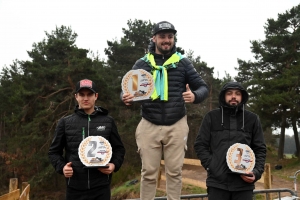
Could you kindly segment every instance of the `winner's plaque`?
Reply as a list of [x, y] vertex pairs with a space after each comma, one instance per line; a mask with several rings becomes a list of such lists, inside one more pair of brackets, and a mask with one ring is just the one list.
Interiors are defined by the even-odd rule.
[[123, 93], [129, 93], [133, 95], [134, 96], [133, 101], [137, 101], [142, 100], [149, 99], [152, 94], [154, 90], [154, 83], [152, 75], [148, 72], [142, 69], [139, 69], [135, 70], [131, 70], [125, 74], [125, 75], [122, 80], [122, 89]]
[[100, 136], [91, 136], [87, 137], [80, 143], [78, 151], [79, 157], [81, 161], [86, 167], [87, 168], [93, 168], [108, 167], [107, 165], [109, 162], [111, 158], [112, 154], [112, 149], [110, 143], [104, 137]]
[[227, 164], [231, 171], [235, 173], [244, 174], [246, 175], [247, 173], [252, 171], [255, 165], [255, 157], [254, 153], [250, 147], [248, 145], [239, 143], [235, 143], [228, 149], [226, 158]]

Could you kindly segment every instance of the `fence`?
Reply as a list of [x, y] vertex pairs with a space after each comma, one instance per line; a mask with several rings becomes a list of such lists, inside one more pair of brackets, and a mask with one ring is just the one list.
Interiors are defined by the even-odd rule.
[[[293, 196], [297, 196], [297, 194], [291, 190], [283, 188], [284, 189], [271, 189], [271, 185], [272, 179], [270, 163], [266, 163], [264, 172], [261, 178], [256, 182], [260, 182], [264, 184], [264, 189], [266, 190], [255, 190], [254, 193], [255, 194], [263, 193], [265, 197], [266, 200], [272, 199], [272, 194], [278, 194], [279, 199], [281, 199], [281, 194], [282, 196], [283, 192], [289, 193]], [[206, 183], [199, 180], [196, 180], [182, 177], [182, 182], [186, 184], [189, 184], [203, 188], [206, 188]], [[164, 176], [162, 172], [162, 168], [164, 165], [164, 160], [161, 160], [161, 165], [158, 177], [157, 184], [157, 188], [161, 187], [160, 186], [160, 180], [166, 180], [165, 175]], [[201, 164], [199, 160], [195, 159], [186, 159], [185, 157], [184, 161], [184, 165], [188, 165], [201, 166]], [[185, 195], [181, 196], [181, 199], [185, 199], [200, 198], [205, 199], [206, 196], [207, 198], [207, 194], [200, 194], [196, 195]], [[166, 199], [163, 197], [161, 198], [155, 198], [158, 199]]]
[[1, 196], [0, 195], [0, 200], [29, 200], [30, 184], [26, 183], [28, 182], [23, 182], [22, 184], [22, 188], [21, 188], [22, 193], [20, 195], [20, 189], [18, 189], [18, 179], [16, 178], [12, 178], [10, 179], [9, 188], [9, 193], [5, 194]]
[[[253, 193], [253, 200], [256, 200], [256, 195], [260, 194], [265, 195], [265, 199], [268, 200], [286, 200], [288, 199], [286, 197], [282, 197], [283, 192], [284, 193], [288, 193], [292, 196], [288, 198], [290, 200], [296, 200], [297, 198], [295, 193], [291, 190], [283, 188], [284, 189], [274, 189], [258, 190], [254, 190]], [[198, 194], [186, 195], [182, 195], [181, 194], [180, 199], [188, 199], [186, 200], [197, 199], [206, 200], [208, 199], [208, 195], [207, 193], [205, 194]], [[155, 197], [154, 200], [167, 200], [167, 197]], [[273, 199], [271, 196], [271, 194], [277, 194], [278, 198], [277, 199]], [[126, 199], [129, 200], [141, 200], [139, 199]]]
[[[262, 177], [259, 181], [263, 183], [265, 190], [254, 190], [253, 195], [261, 194], [265, 195], [266, 200], [272, 200], [272, 195], [276, 195], [279, 200], [282, 199], [282, 194], [288, 193], [293, 196], [289, 199], [297, 199], [297, 193], [291, 190], [284, 188], [275, 189], [271, 189], [271, 172], [270, 164], [266, 162], [265, 167], [265, 171]], [[18, 189], [18, 178], [11, 178], [9, 185], [9, 193], [0, 196], [0, 200], [29, 200], [30, 185], [26, 182], [22, 182], [22, 192], [20, 195], [20, 189]], [[202, 188], [206, 188], [205, 182], [197, 181], [188, 178], [184, 178], [181, 180], [185, 183], [201, 187]], [[182, 195], [180, 199], [194, 199], [199, 198], [203, 200], [207, 199], [207, 194], [195, 194], [191, 195]], [[190, 165], [201, 166], [200, 160], [190, 159], [184, 159], [184, 165]], [[158, 188], [161, 180], [165, 180], [165, 176], [161, 173], [162, 171], [160, 170], [158, 178]], [[156, 197], [155, 200], [166, 200], [166, 197]], [[162, 160], [160, 165], [164, 165], [164, 161]], [[296, 179], [298, 172], [297, 171], [294, 178]], [[254, 195], [254, 200], [257, 198]], [[295, 188], [296, 191], [296, 185]]]

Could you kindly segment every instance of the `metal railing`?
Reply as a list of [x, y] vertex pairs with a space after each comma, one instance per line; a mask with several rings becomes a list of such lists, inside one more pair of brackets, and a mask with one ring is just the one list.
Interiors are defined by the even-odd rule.
[[265, 194], [266, 198], [266, 200], [271, 200], [268, 195], [268, 194], [272, 194], [272, 195], [276, 194], [278, 195], [277, 199], [280, 200], [283, 198], [283, 193], [288, 193], [292, 196], [290, 196], [290, 200], [298, 199], [296, 192], [295, 192], [292, 190], [284, 188], [280, 188], [276, 189], [270, 189], [258, 190], [254, 190], [253, 192], [254, 196], [253, 194], [253, 200], [256, 200], [256, 198], [255, 194]]
[[[253, 200], [256, 200], [256, 195], [261, 194], [266, 196], [266, 200], [272, 200], [268, 198], [268, 194], [276, 194], [278, 195], [277, 200], [281, 200], [283, 197], [283, 193], [289, 193], [290, 197], [290, 200], [294, 200], [298, 199], [297, 194], [293, 191], [289, 189], [284, 188], [281, 188], [277, 189], [273, 189], [255, 190], [253, 192]], [[206, 193], [204, 194], [197, 194], [185, 195], [181, 195], [181, 199], [185, 199], [189, 200], [196, 199], [207, 200], [208, 198], [208, 194]], [[155, 197], [154, 200], [167, 200], [167, 197]], [[138, 199], [127, 199], [130, 200], [140, 200]], [[284, 199], [286, 199], [285, 196]]]
[[296, 194], [297, 192], [297, 176], [299, 172], [300, 174], [300, 170], [299, 170], [295, 172], [294, 176], [291, 176], [289, 177], [294, 179], [294, 189]]

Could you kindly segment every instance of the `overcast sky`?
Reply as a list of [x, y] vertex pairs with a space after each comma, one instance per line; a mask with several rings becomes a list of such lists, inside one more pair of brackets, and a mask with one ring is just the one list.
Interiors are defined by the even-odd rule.
[[248, 61], [254, 59], [250, 47], [250, 40], [264, 40], [264, 26], [268, 18], [277, 19], [278, 13], [282, 13], [299, 4], [299, 0], [251, 0], [246, 1], [236, 0], [183, 0], [153, 0], [149, 1], [139, 0], [110, 0], [106, 1], [96, 0], [0, 0], [0, 68], [11, 65], [14, 59], [30, 60], [26, 52], [32, 50], [32, 44], [39, 42], [46, 38], [45, 31], [49, 33], [62, 25], [71, 27], [78, 35], [76, 45], [80, 48], [89, 49], [100, 54], [100, 57], [105, 58], [104, 50], [107, 46], [107, 40], [119, 39], [123, 36], [122, 28], [128, 28], [127, 23], [128, 19], [149, 20], [153, 23], [166, 20], [174, 24], [178, 32], [177, 36], [178, 40], [177, 45], [188, 51], [193, 50], [195, 56], [200, 56], [202, 61], [206, 62], [209, 67], [215, 67], [215, 77], [223, 78], [226, 71], [233, 76], [238, 75], [233, 68], [237, 66], [237, 58]]
[[299, 4], [299, 0], [250, 0], [246, 1], [238, 0], [171, 0], [153, 0], [149, 1], [141, 0], [47, 0], [0, 0], [0, 69], [13, 63], [13, 59], [24, 60], [30, 60], [26, 52], [32, 50], [32, 44], [40, 42], [46, 37], [45, 31], [49, 33], [62, 25], [71, 27], [78, 35], [76, 45], [80, 48], [89, 49], [100, 54], [100, 57], [105, 58], [104, 50], [107, 46], [107, 40], [111, 41], [115, 39], [119, 40], [123, 36], [122, 28], [128, 28], [127, 21], [136, 19], [141, 20], [149, 20], [153, 23], [166, 20], [174, 24], [177, 31], [178, 45], [186, 50], [194, 50], [194, 56], [198, 56], [211, 67], [215, 67], [215, 77], [223, 78], [226, 72], [233, 76], [238, 75], [233, 68], [237, 66], [237, 58], [248, 61], [254, 59], [250, 47], [250, 40], [264, 40], [264, 26], [268, 18], [277, 19], [278, 14], [286, 11]]

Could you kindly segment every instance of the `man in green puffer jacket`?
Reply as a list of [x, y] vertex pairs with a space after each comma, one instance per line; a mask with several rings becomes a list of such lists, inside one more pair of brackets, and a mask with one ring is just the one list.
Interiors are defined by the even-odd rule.
[[[181, 173], [186, 150], [187, 150], [187, 142], [189, 130], [187, 122], [185, 103], [191, 103], [198, 104], [208, 97], [208, 88], [206, 83], [195, 69], [193, 65], [189, 59], [184, 57], [178, 52], [176, 52], [175, 39], [176, 32], [174, 25], [165, 21], [154, 24], [152, 39], [149, 46], [149, 52], [142, 58], [136, 61], [132, 69], [142, 69], [151, 73], [155, 83], [155, 89], [150, 99], [142, 102], [142, 118], [137, 127], [135, 135], [139, 153], [142, 161], [141, 180], [140, 198], [144, 200], [151, 200], [155, 197], [158, 172], [160, 167], [160, 162], [163, 155], [165, 163], [167, 199], [179, 200], [181, 195], [182, 179]], [[126, 93], [122, 95], [122, 100], [127, 106], [131, 105], [133, 101], [133, 94]]]

